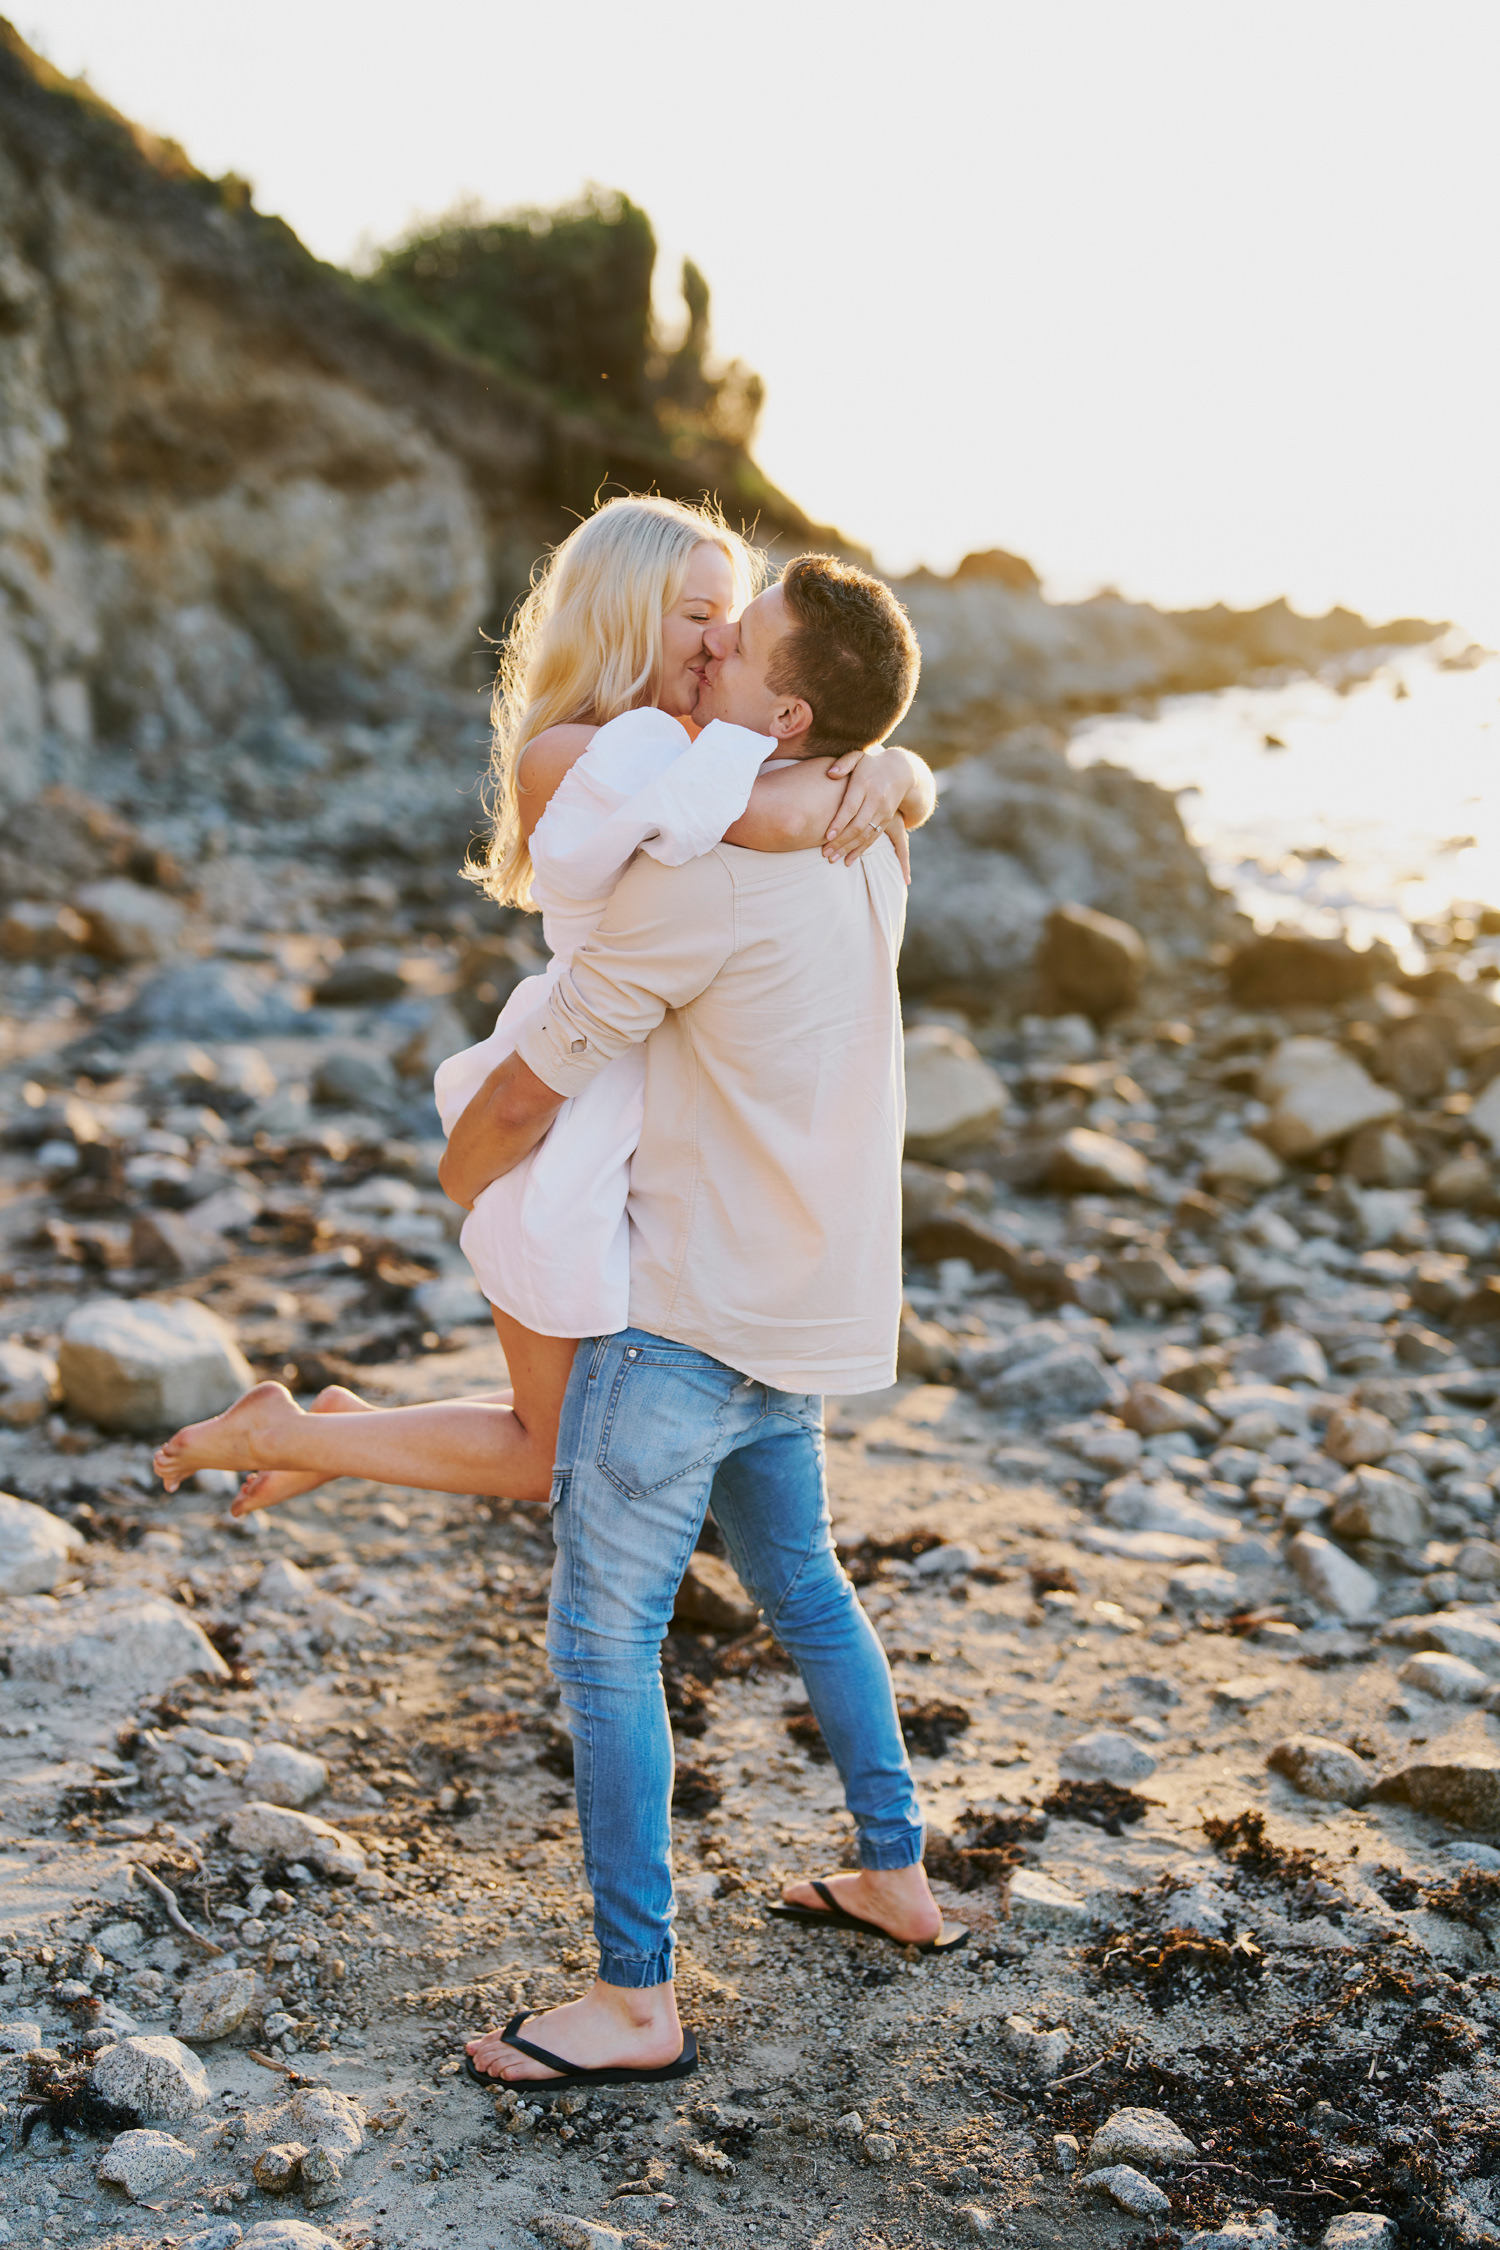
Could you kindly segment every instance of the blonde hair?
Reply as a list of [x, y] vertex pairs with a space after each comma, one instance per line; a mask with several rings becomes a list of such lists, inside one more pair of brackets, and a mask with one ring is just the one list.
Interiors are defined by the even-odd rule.
[[487, 800], [493, 828], [483, 860], [463, 870], [496, 904], [529, 907], [533, 869], [520, 818], [520, 762], [528, 743], [554, 725], [585, 720], [600, 724], [655, 701], [661, 687], [664, 618], [680, 599], [691, 553], [702, 542], [719, 546], [731, 565], [736, 610], [756, 591], [761, 561], [717, 511], [652, 495], [615, 498], [604, 503], [541, 561], [502, 649], [492, 701], [492, 745]]

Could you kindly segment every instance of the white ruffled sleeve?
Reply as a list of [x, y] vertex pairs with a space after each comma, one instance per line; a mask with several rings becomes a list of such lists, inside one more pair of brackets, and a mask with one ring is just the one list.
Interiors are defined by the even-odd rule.
[[629, 712], [604, 726], [561, 782], [533, 832], [530, 845], [536, 902], [544, 907], [605, 897], [638, 849], [668, 865], [681, 865], [713, 848], [744, 811], [761, 765], [776, 751], [775, 740], [722, 720], [710, 722], [692, 743], [678, 721], [656, 709]]

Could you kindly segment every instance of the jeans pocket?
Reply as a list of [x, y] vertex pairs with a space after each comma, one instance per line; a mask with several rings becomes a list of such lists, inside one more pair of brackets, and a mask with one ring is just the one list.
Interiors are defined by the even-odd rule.
[[637, 1350], [618, 1369], [600, 1434], [597, 1465], [606, 1478], [626, 1496], [637, 1500], [704, 1470], [722, 1452], [724, 1417], [739, 1379], [732, 1372], [687, 1355], [653, 1354]]

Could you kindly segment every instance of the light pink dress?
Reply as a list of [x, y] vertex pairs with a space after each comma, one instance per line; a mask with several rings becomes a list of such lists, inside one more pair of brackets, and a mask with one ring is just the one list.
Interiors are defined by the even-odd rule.
[[[711, 721], [693, 741], [679, 721], [654, 708], [624, 714], [602, 727], [558, 787], [532, 835], [533, 893], [553, 957], [546, 971], [525, 981], [510, 995], [489, 1038], [443, 1061], [435, 1076], [435, 1099], [447, 1134], [492, 1071], [511, 1051], [604, 913], [615, 884], [637, 851], [678, 866], [713, 848], [744, 811], [757, 774], [774, 756], [776, 741], [724, 721]], [[609, 1063], [581, 1094], [568, 1100], [536, 1150], [482, 1193], [464, 1223], [459, 1242], [487, 1299], [537, 1334], [570, 1337], [610, 1334], [629, 1324], [628, 1170], [643, 1118], [645, 1049], [632, 1046]]]

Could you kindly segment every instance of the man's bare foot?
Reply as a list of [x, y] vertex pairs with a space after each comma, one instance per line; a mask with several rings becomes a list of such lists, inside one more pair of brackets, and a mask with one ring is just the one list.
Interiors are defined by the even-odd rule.
[[[254, 1472], [247, 1477], [231, 1505], [230, 1515], [237, 1518], [278, 1505], [315, 1488], [327, 1479], [315, 1473], [292, 1470], [266, 1470]], [[332, 1385], [320, 1392], [308, 1411], [315, 1413], [333, 1413], [371, 1410], [369, 1404], [344, 1386]]]
[[168, 1491], [176, 1491], [186, 1477], [206, 1468], [249, 1471], [274, 1467], [303, 1414], [286, 1388], [279, 1383], [267, 1382], [256, 1385], [220, 1416], [186, 1426], [165, 1443], [153, 1458], [153, 1466]]
[[[868, 1870], [831, 1876], [823, 1879], [839, 1906], [849, 1913], [876, 1924], [902, 1943], [926, 1944], [938, 1936], [944, 1920], [929, 1887], [924, 1868], [919, 1864], [894, 1870]], [[827, 1913], [826, 1905], [807, 1881], [789, 1885], [782, 1895], [787, 1904]]]
[[[617, 1988], [597, 1980], [587, 1996], [528, 2019], [519, 2034], [579, 2068], [664, 2068], [679, 2059], [684, 2043], [672, 1983], [645, 1988]], [[558, 2075], [506, 2044], [498, 2029], [467, 2042], [466, 2049], [476, 2071], [506, 2084], [555, 2081]]]

